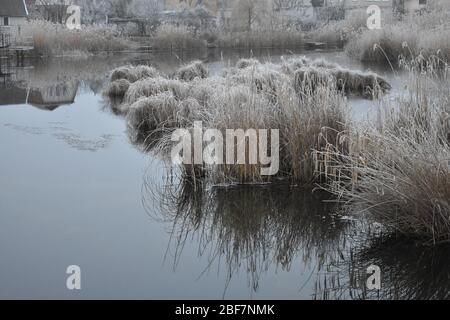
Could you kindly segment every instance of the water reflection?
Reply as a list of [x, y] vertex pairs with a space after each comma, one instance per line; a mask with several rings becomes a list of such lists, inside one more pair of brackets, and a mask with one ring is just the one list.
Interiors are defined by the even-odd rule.
[[26, 103], [36, 107], [40, 109], [52, 111], [62, 105], [69, 105], [74, 103], [75, 99], [78, 89], [79, 84], [78, 81], [66, 81], [68, 82], [57, 83], [57, 84], [38, 87], [33, 88], [29, 88], [27, 94], [27, 99]]
[[[296, 270], [310, 275], [306, 283], [297, 283], [298, 287], [314, 299], [450, 299], [450, 247], [426, 248], [396, 237], [384, 235], [380, 226], [371, 224], [363, 219], [350, 219], [339, 214], [339, 207], [328, 201], [327, 196], [296, 187], [286, 185], [242, 186], [210, 186], [170, 181], [162, 187], [156, 187], [153, 177], [146, 177], [144, 185], [143, 202], [149, 214], [159, 221], [170, 224], [170, 239], [167, 258], [173, 265], [175, 272], [179, 272], [183, 264], [182, 255], [184, 248], [194, 244], [198, 247], [198, 258], [208, 258], [203, 273], [216, 269], [227, 275], [224, 285], [224, 297], [231, 280], [241, 274], [246, 274], [249, 288], [254, 292], [258, 292], [259, 284], [264, 277], [269, 277], [277, 270], [292, 272]], [[373, 264], [381, 268], [381, 290], [368, 290], [366, 283], [369, 276], [366, 269]], [[158, 209], [154, 207], [155, 201], [161, 205]]]
[[[353, 249], [351, 253], [334, 266], [327, 275], [323, 275], [315, 297], [321, 299], [348, 299], [421, 300], [446, 300], [450, 298], [450, 271], [448, 267], [450, 263], [450, 249], [448, 245], [434, 248], [419, 246], [409, 240], [393, 236], [383, 236], [369, 239], [365, 245]], [[381, 267], [381, 289], [377, 291], [367, 290], [366, 283], [367, 278], [366, 269], [373, 264]]]
[[107, 79], [107, 76], [112, 68], [126, 63], [130, 57], [116, 56], [109, 57], [100, 57], [85, 59], [69, 59], [65, 58], [57, 59], [40, 60], [40, 59], [27, 61], [27, 65], [22, 68], [15, 67], [8, 73], [2, 75], [0, 86], [0, 105], [22, 105], [27, 104], [43, 110], [53, 111], [60, 106], [65, 105], [70, 105], [74, 103], [78, 93], [83, 92], [91, 92], [95, 94], [100, 94]]
[[62, 105], [69, 105], [74, 103], [78, 89], [79, 81], [70, 81], [61, 83], [39, 87], [32, 87], [24, 88], [16, 86], [6, 87], [0, 87], [0, 105], [20, 105], [27, 104], [43, 110], [52, 111]]
[[299, 258], [305, 271], [319, 271], [336, 260], [347, 246], [349, 222], [341, 219], [335, 212], [335, 205], [323, 201], [324, 196], [299, 188], [286, 185], [209, 187], [186, 183], [176, 184], [170, 183], [158, 191], [150, 177], [145, 183], [144, 201], [150, 214], [155, 215], [154, 207], [155, 197], [161, 205], [160, 211], [156, 212], [158, 218], [171, 224], [171, 242], [168, 249], [174, 258], [174, 269], [181, 263], [180, 258], [187, 241], [198, 241], [198, 256], [207, 256], [209, 263], [206, 267], [205, 272], [217, 265], [225, 264], [227, 279], [225, 287], [235, 274], [243, 270], [247, 273], [249, 285], [254, 291], [258, 290], [260, 278], [272, 268], [290, 271], [294, 261]]

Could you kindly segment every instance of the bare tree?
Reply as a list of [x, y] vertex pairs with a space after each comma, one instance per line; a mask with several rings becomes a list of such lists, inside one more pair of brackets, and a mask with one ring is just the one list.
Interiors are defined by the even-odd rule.
[[159, 0], [132, 0], [132, 1], [129, 6], [129, 13], [134, 16], [139, 17], [145, 17], [149, 18], [150, 17], [157, 16], [164, 8], [164, 4]]
[[253, 26], [258, 22], [261, 23], [263, 17], [268, 14], [269, 6], [269, 2], [266, 0], [239, 0], [234, 3], [232, 10], [232, 19], [234, 23], [238, 28], [242, 28], [247, 31], [251, 31]]
[[37, 10], [43, 19], [53, 22], [58, 23], [63, 23], [65, 18], [67, 14], [67, 10], [68, 6], [66, 0], [36, 0], [35, 5]]
[[111, 15], [117, 17], [124, 18], [129, 16], [129, 10], [133, 0], [110, 0], [111, 2]]

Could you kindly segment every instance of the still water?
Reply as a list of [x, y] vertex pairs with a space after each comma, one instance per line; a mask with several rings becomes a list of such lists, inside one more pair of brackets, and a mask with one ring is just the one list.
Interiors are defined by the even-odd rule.
[[[380, 228], [339, 214], [340, 210], [321, 194], [286, 185], [192, 189], [188, 184], [163, 188], [167, 175], [162, 164], [130, 143], [125, 122], [104, 108], [101, 93], [112, 68], [126, 64], [149, 63], [167, 74], [174, 72], [180, 64], [196, 58], [207, 62], [213, 74], [243, 57], [255, 56], [275, 62], [293, 52], [260, 52], [235, 51], [227, 52], [116, 56], [91, 58], [82, 60], [62, 59], [28, 61], [25, 68], [13, 68], [13, 73], [0, 79], [0, 299], [86, 298], [155, 299], [244, 299], [447, 298], [450, 287], [449, 252], [447, 248], [425, 249], [394, 239], [383, 237], [372, 239], [367, 235], [380, 234]], [[79, 264], [82, 274], [82, 290], [69, 292], [66, 287], [66, 267]], [[382, 273], [382, 290], [368, 291], [365, 285], [367, 267], [373, 264], [380, 266]], [[341, 52], [307, 52], [308, 56], [323, 57], [348, 67], [362, 69], [368, 67], [351, 62]], [[364, 120], [376, 107], [374, 102], [355, 99], [352, 103], [354, 119]], [[394, 88], [392, 95], [401, 93], [403, 80], [385, 70], [374, 69], [388, 77]]]

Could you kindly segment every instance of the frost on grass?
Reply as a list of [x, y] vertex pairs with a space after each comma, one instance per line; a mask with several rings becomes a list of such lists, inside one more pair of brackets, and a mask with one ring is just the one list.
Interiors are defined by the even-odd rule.
[[394, 101], [384, 101], [376, 123], [369, 124], [354, 136], [352, 144], [359, 147], [354, 154], [348, 155], [331, 149], [322, 156], [336, 160], [337, 165], [332, 168], [334, 181], [325, 187], [358, 212], [369, 213], [372, 218], [398, 233], [427, 244], [433, 244], [450, 241], [450, 96], [448, 72], [438, 75], [432, 72], [410, 72], [411, 78], [408, 93]]
[[[282, 64], [262, 63], [254, 59], [242, 60], [234, 67], [224, 70], [222, 75], [209, 77], [203, 64], [197, 61], [182, 67], [173, 78], [162, 76], [155, 72], [149, 72], [130, 67], [116, 69], [111, 78], [112, 82], [105, 92], [106, 97], [114, 98], [114, 90], [119, 91], [122, 96], [122, 86], [118, 86], [117, 81], [123, 81], [123, 89], [129, 85], [117, 110], [126, 117], [131, 140], [146, 150], [158, 151], [170, 149], [170, 133], [176, 128], [190, 129], [195, 121], [202, 121], [204, 128], [213, 128], [223, 131], [227, 129], [280, 129], [280, 165], [282, 169], [279, 174], [279, 178], [290, 179], [308, 184], [322, 178], [314, 173], [314, 163], [313, 150], [326, 147], [327, 143], [337, 144], [340, 150], [346, 150], [345, 141], [341, 142], [337, 136], [342, 132], [348, 130], [348, 106], [345, 98], [334, 83], [316, 82], [314, 78], [302, 79], [303, 84], [310, 83], [301, 87], [296, 83], [297, 73], [300, 68], [331, 70], [337, 66], [326, 62], [299, 58]], [[246, 163], [238, 166], [230, 166], [220, 165], [200, 170], [187, 170], [193, 172], [201, 172], [202, 178], [206, 177], [221, 181], [244, 183], [262, 182], [272, 179], [259, 175], [261, 164]], [[313, 64], [323, 66], [314, 68]]]

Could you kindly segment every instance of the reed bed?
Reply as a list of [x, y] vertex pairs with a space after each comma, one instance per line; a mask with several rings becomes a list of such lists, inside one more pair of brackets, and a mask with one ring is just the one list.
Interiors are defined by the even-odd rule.
[[377, 123], [368, 125], [352, 138], [352, 144], [359, 146], [351, 156], [332, 150], [321, 156], [332, 158], [340, 164], [332, 168], [334, 181], [325, 188], [338, 196], [340, 200], [357, 208], [359, 212], [368, 212], [372, 218], [398, 233], [414, 238], [425, 244], [434, 244], [450, 241], [450, 96], [448, 70], [443, 73], [421, 72], [411, 71], [411, 79], [408, 88], [409, 94], [394, 101], [385, 101], [381, 107]]
[[302, 32], [295, 30], [288, 30], [279, 28], [275, 29], [244, 31], [227, 31], [214, 28], [203, 32], [199, 32], [187, 26], [177, 26], [170, 24], [162, 24], [151, 38], [150, 41], [152, 48], [158, 50], [187, 50], [211, 47], [228, 48], [295, 48], [304, 45], [304, 36]]
[[199, 38], [194, 31], [190, 28], [186, 26], [177, 26], [169, 24], [162, 24], [158, 29], [155, 35], [151, 39], [151, 45], [153, 49], [160, 50], [181, 50], [185, 49], [206, 48], [207, 44], [205, 40]]
[[201, 61], [194, 61], [182, 67], [177, 71], [176, 78], [177, 78], [184, 81], [191, 81], [195, 79], [195, 78], [199, 78], [203, 79], [208, 77], [208, 70], [205, 66]]
[[[173, 145], [169, 138], [175, 127], [191, 130], [195, 121], [202, 121], [204, 128], [212, 128], [224, 132], [228, 129], [279, 129], [279, 172], [274, 176], [262, 176], [260, 170], [263, 166], [260, 162], [250, 163], [247, 157], [244, 163], [232, 165], [226, 164], [182, 166], [183, 179], [195, 183], [257, 184], [285, 180], [298, 184], [316, 184], [335, 195], [339, 201], [347, 204], [352, 211], [368, 213], [371, 218], [389, 229], [427, 244], [450, 242], [450, 70], [439, 68], [439, 60], [430, 59], [424, 64], [419, 58], [407, 66], [411, 78], [407, 87], [408, 93], [394, 99], [380, 99], [378, 121], [356, 127], [351, 123], [345, 85], [360, 93], [369, 88], [386, 92], [390, 85], [377, 75], [344, 69], [326, 61], [301, 58], [283, 60], [281, 64], [261, 63], [254, 60], [242, 60], [234, 67], [226, 69], [222, 75], [185, 81], [160, 76], [142, 79], [130, 84], [122, 104], [134, 141], [150, 152], [165, 156]], [[374, 99], [382, 96], [371, 93]], [[246, 157], [251, 147], [246, 146]]]
[[[319, 150], [331, 143], [344, 152], [346, 148], [345, 141], [341, 142], [338, 138], [341, 133], [349, 129], [349, 109], [346, 99], [333, 82], [319, 83], [313, 79], [304, 79], [304, 83], [310, 83], [301, 90], [296, 88], [295, 75], [285, 71], [294, 69], [299, 61], [289, 61], [289, 67], [267, 63], [263, 64], [255, 60], [238, 62], [236, 67], [225, 70], [221, 76], [207, 77], [206, 68], [198, 61], [183, 67], [171, 78], [160, 76], [152, 77], [157, 73], [151, 72], [149, 77], [130, 83], [120, 108], [127, 117], [131, 140], [144, 145], [144, 149], [162, 153], [167, 153], [171, 146], [170, 135], [174, 128], [184, 128], [191, 130], [194, 121], [203, 121], [203, 128], [212, 128], [224, 133], [228, 129], [254, 129], [279, 130], [280, 140], [280, 172], [274, 177], [261, 176], [261, 163], [251, 163], [247, 157], [245, 162], [238, 165], [221, 165], [194, 167], [186, 166], [182, 168], [187, 178], [198, 175], [200, 179], [208, 179], [215, 182], [236, 183], [257, 183], [270, 181], [275, 178], [287, 179], [309, 185], [322, 178], [316, 175], [314, 150]], [[136, 73], [125, 68], [113, 72], [112, 82], [127, 80], [117, 78], [130, 78], [126, 75]], [[336, 66], [322, 61], [313, 61], [303, 58], [304, 63], [326, 65], [331, 68]], [[108, 87], [105, 91], [105, 96], [113, 98], [117, 95]], [[247, 156], [249, 149], [245, 150]]]
[[94, 54], [102, 52], [108, 52], [121, 51], [131, 47], [131, 43], [121, 38], [116, 36], [110, 28], [98, 26], [82, 26], [82, 30], [69, 30], [65, 25], [59, 24], [55, 24], [45, 21], [32, 21], [23, 26], [22, 36], [26, 38], [32, 38], [34, 43], [34, 49], [36, 54], [40, 56], [68, 56], [77, 55], [75, 56]]
[[421, 54], [427, 59], [432, 56], [437, 56], [444, 61], [448, 62], [450, 58], [450, 41], [448, 34], [450, 27], [450, 11], [448, 7], [440, 10], [436, 9], [421, 15], [404, 16], [401, 21], [392, 20], [394, 21], [384, 24], [382, 30], [370, 30], [366, 29], [352, 37], [346, 46], [346, 51], [349, 56], [358, 60], [375, 62], [384, 64], [395, 63], [403, 59], [412, 60]]
[[301, 32], [296, 30], [278, 29], [272, 30], [244, 31], [228, 31], [218, 32], [216, 37], [217, 39], [215, 45], [220, 48], [292, 48], [301, 47], [304, 43], [304, 34]]

